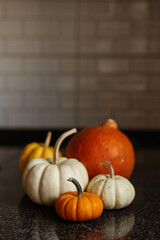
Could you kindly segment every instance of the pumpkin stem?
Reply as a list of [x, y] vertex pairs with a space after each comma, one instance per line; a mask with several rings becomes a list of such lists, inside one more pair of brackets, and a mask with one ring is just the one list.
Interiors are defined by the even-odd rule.
[[112, 166], [109, 162], [102, 162], [101, 165], [107, 165], [109, 169], [109, 172], [110, 178], [114, 178], [114, 170]]
[[52, 135], [52, 132], [49, 131], [47, 134], [47, 136], [44, 144], [44, 148], [45, 148], [49, 147]]
[[66, 179], [71, 182], [76, 186], [77, 190], [77, 197], [83, 196], [82, 191], [81, 185], [80, 184], [75, 178], [69, 177], [69, 179]]
[[112, 119], [109, 119], [105, 121], [100, 125], [103, 126], [104, 126], [111, 129], [118, 129], [118, 127], [116, 121]]
[[70, 130], [68, 131], [67, 131], [60, 136], [57, 140], [55, 144], [54, 151], [54, 156], [53, 160], [54, 164], [56, 164], [58, 159], [59, 153], [59, 149], [61, 144], [65, 138], [71, 135], [72, 135], [72, 134], [77, 132], [77, 130], [78, 129], [74, 128]]

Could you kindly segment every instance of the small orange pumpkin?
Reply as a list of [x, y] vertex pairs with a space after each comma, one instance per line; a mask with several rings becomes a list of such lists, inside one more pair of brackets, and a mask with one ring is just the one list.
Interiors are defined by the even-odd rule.
[[102, 214], [103, 210], [103, 203], [101, 199], [95, 194], [86, 192], [82, 192], [82, 189], [78, 181], [74, 178], [69, 178], [68, 181], [70, 181], [76, 186], [77, 190], [77, 192], [67, 192], [63, 194], [62, 193], [56, 202], [55, 206], [57, 214], [62, 218], [66, 220], [77, 221], [83, 221], [92, 220], [97, 218]]

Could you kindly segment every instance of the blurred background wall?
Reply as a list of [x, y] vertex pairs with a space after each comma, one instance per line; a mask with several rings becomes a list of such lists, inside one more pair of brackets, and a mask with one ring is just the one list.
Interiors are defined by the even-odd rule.
[[99, 124], [109, 117], [117, 120], [119, 127], [126, 129], [160, 129], [160, 1], [155, 0], [61, 0], [0, 0], [0, 128], [53, 128], [84, 127]]

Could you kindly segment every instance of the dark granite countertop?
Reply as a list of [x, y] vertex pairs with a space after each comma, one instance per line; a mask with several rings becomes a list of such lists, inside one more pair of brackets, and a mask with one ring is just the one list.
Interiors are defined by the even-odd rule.
[[25, 195], [21, 185], [21, 175], [18, 168], [18, 161], [22, 148], [18, 147], [1, 147], [0, 150], [0, 240], [15, 239], [31, 239], [35, 240], [42, 239], [46, 240], [49, 239], [71, 240], [96, 239], [96, 240], [103, 239], [109, 240], [116, 239], [125, 239], [144, 240], [160, 239], [160, 179], [159, 175], [160, 165], [160, 149], [157, 147], [148, 148], [150, 147], [142, 148], [138, 147], [136, 150], [136, 163], [134, 171], [130, 180], [136, 188], [136, 196], [132, 204], [128, 207], [120, 210], [108, 211], [104, 211], [102, 215], [97, 219], [92, 221], [78, 223], [65, 221], [59, 218], [56, 214], [54, 207], [41, 206], [34, 203]]

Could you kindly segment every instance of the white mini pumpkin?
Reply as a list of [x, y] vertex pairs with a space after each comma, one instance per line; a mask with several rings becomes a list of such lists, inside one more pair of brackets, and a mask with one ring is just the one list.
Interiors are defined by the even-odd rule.
[[133, 200], [135, 196], [135, 190], [133, 186], [128, 179], [118, 175], [114, 175], [114, 171], [112, 166], [109, 162], [105, 162], [101, 164], [106, 164], [109, 168], [109, 174], [105, 175], [106, 174], [101, 174], [96, 176], [92, 178], [88, 185], [87, 190], [88, 192], [97, 194], [101, 199], [103, 202], [105, 210], [106, 209], [119, 209], [128, 206]]
[[61, 194], [67, 191], [76, 191], [76, 187], [68, 182], [67, 179], [71, 176], [77, 179], [81, 185], [84, 191], [87, 186], [89, 179], [87, 171], [84, 165], [76, 159], [68, 159], [64, 157], [58, 157], [59, 148], [63, 140], [68, 136], [78, 131], [74, 128], [64, 133], [60, 136], [56, 142], [55, 147], [55, 151], [54, 158], [47, 158], [49, 159], [41, 158], [37, 158], [32, 160], [28, 162], [24, 170], [22, 180], [22, 184], [25, 192], [33, 202], [40, 204], [49, 205], [53, 205], [60, 195]]

